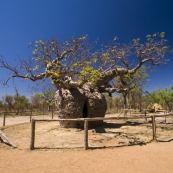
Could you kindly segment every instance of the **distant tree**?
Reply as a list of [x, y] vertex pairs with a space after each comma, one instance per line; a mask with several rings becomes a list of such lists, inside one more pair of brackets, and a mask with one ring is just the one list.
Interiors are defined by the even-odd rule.
[[142, 111], [142, 97], [143, 93], [142, 88], [134, 88], [136, 89], [132, 89], [129, 93], [129, 103], [131, 107], [131, 108], [135, 109], [139, 109], [139, 111]]
[[51, 110], [49, 109], [54, 107], [55, 100], [54, 99], [55, 93], [57, 89], [51, 84], [50, 83], [46, 83], [44, 84], [40, 86], [41, 85], [36, 85], [32, 87], [29, 87], [29, 91], [32, 93], [40, 93], [40, 96], [38, 96], [42, 98], [41, 99], [45, 101], [48, 107], [48, 111], [49, 111]]
[[162, 104], [165, 104], [170, 112], [171, 110], [172, 112], [173, 104], [173, 86], [167, 89], [158, 89], [157, 94], [158, 92], [158, 96], [160, 100], [161, 105]]
[[151, 105], [155, 103], [161, 104], [162, 105], [166, 105], [166, 107], [167, 107], [169, 111], [171, 111], [173, 106], [173, 86], [169, 87], [171, 88], [167, 88], [163, 89], [162, 87], [159, 87], [155, 90], [157, 91], [151, 92], [147, 92], [146, 96], [144, 96], [144, 100], [146, 103], [144, 104]]
[[17, 88], [15, 86], [15, 90], [16, 94], [13, 96], [14, 100], [13, 106], [15, 110], [17, 115], [18, 115], [20, 111], [21, 114], [22, 116], [23, 110], [28, 108], [28, 104], [29, 100], [25, 97], [27, 96], [21, 95], [20, 95]]
[[[135, 102], [134, 98], [134, 94], [136, 99], [137, 94], [141, 97], [142, 92], [142, 88], [143, 86], [146, 82], [147, 81], [146, 78], [148, 76], [145, 72], [144, 69], [140, 68], [142, 69], [136, 71], [136, 73], [131, 75], [129, 74], [125, 74], [123, 78], [117, 77], [116, 76], [114, 85], [115, 87], [120, 89], [121, 91], [123, 88], [122, 97], [123, 95], [124, 105], [124, 109], [127, 109], [127, 99], [128, 97], [130, 101], [130, 97], [133, 97], [133, 102]], [[139, 104], [141, 111], [141, 103]], [[140, 98], [140, 103], [141, 101], [141, 99]]]
[[148, 102], [148, 104], [152, 103], [150, 104], [159, 103], [160, 103], [160, 99], [158, 94], [157, 91], [153, 91], [155, 92], [145, 92], [147, 93], [144, 99]]
[[107, 98], [107, 104], [109, 109], [111, 110], [113, 106], [113, 98], [109, 96]]
[[119, 96], [117, 96], [113, 98], [113, 105], [115, 110], [116, 108], [116, 112], [120, 112], [121, 109], [122, 111], [123, 107], [123, 102], [121, 97]]
[[42, 99], [43, 97], [43, 100], [47, 103], [48, 109], [49, 112], [50, 110], [50, 108], [54, 106], [54, 97], [56, 90], [56, 88], [52, 88], [44, 87], [42, 92], [43, 94]]
[[25, 97], [27, 96], [21, 95], [15, 95], [14, 98], [14, 104], [13, 104], [17, 114], [19, 114], [20, 111], [21, 115], [22, 115], [25, 108], [25, 111], [28, 107], [28, 102], [29, 102], [27, 98]]
[[9, 95], [3, 96], [4, 103], [4, 107], [6, 103], [7, 106], [9, 111], [13, 111], [12, 110], [16, 112], [17, 116], [18, 115], [20, 111], [21, 115], [25, 108], [26, 109], [27, 109], [28, 103], [28, 98], [27, 100], [26, 96], [18, 94], [14, 95], [13, 97], [13, 95]]
[[41, 105], [41, 103], [43, 95], [39, 93], [37, 93], [32, 96], [31, 97], [32, 107], [35, 109], [40, 109]]
[[14, 104], [14, 97], [11, 95], [6, 95], [2, 97], [4, 101], [4, 102], [7, 106], [10, 111], [13, 109], [14, 109], [13, 102]]
[[3, 105], [4, 107], [3, 103], [2, 99], [1, 101], [0, 99], [0, 110], [3, 110]]

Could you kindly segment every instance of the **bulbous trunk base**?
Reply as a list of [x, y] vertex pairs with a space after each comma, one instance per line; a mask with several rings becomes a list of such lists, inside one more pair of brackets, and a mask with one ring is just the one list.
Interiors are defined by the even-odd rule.
[[[104, 117], [106, 112], [107, 106], [106, 100], [104, 96], [96, 90], [97, 91], [84, 87], [86, 88], [81, 88], [63, 89], [64, 88], [57, 90], [57, 91], [55, 95], [55, 102], [57, 110], [58, 117], [61, 119], [85, 118]], [[63, 127], [70, 128], [68, 127], [77, 128], [83, 128], [84, 126], [84, 122], [80, 121], [68, 121], [70, 122], [65, 121], [61, 121], [60, 124]], [[100, 125], [102, 121], [97, 121], [93, 122], [89, 122], [89, 127], [99, 126]]]

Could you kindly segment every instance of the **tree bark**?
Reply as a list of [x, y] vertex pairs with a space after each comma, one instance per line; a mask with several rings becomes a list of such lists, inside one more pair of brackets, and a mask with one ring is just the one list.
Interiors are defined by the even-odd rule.
[[[105, 98], [102, 94], [98, 92], [97, 88], [96, 88], [89, 84], [85, 84], [82, 88], [76, 88], [66, 89], [62, 88], [58, 90], [57, 91], [55, 95], [55, 102], [58, 116], [60, 119], [81, 118], [104, 117], [107, 109], [107, 103]], [[60, 123], [62, 127], [70, 127], [83, 128], [83, 122], [67, 122], [61, 121]], [[91, 127], [100, 125], [101, 121], [98, 121], [94, 122], [89, 122], [89, 126]]]

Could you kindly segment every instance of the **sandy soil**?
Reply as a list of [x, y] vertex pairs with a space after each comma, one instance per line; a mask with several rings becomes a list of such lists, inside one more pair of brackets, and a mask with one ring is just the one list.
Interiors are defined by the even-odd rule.
[[[84, 145], [84, 130], [72, 128], [67, 129], [61, 128], [57, 122], [36, 122], [36, 131], [35, 150], [29, 150], [30, 142], [30, 128], [29, 117], [10, 117], [6, 120], [7, 126], [4, 127], [0, 126], [0, 128], [13, 142], [18, 147], [16, 148], [9, 146], [7, 141], [2, 137], [3, 142], [0, 142], [0, 172], [5, 173], [38, 173], [36, 172], [45, 173], [86, 173], [84, 172], [99, 173], [106, 172], [113, 173], [117, 172], [122, 173], [130, 172], [147, 173], [164, 173], [172, 173], [173, 171], [172, 157], [173, 153], [173, 141], [172, 143], [173, 135], [173, 118], [167, 118], [167, 124], [164, 123], [164, 119], [160, 118], [156, 119], [157, 123], [157, 140], [163, 142], [152, 142], [152, 132], [151, 123], [144, 119], [132, 121], [124, 121], [120, 120], [116, 121], [108, 121], [104, 122], [102, 127], [98, 127], [94, 129], [89, 129], [89, 150], [85, 151], [83, 147]], [[2, 118], [0, 118], [0, 122], [2, 122]], [[43, 118], [48, 118], [45, 115]]]
[[144, 146], [136, 146], [108, 149], [86, 150], [88, 151], [80, 150], [70, 150], [66, 151], [62, 150], [52, 151], [34, 151], [14, 149], [6, 149], [0, 148], [0, 172], [3, 173], [117, 173], [173, 173], [172, 155], [173, 157], [173, 142], [168, 143], [154, 143], [148, 144]]

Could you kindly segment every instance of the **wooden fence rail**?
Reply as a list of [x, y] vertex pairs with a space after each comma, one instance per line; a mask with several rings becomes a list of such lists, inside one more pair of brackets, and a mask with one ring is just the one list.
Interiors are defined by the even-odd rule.
[[35, 131], [36, 121], [45, 121], [49, 122], [54, 121], [83, 121], [84, 123], [84, 149], [86, 150], [89, 148], [88, 143], [88, 122], [91, 121], [109, 120], [121, 120], [138, 119], [150, 118], [152, 121], [152, 128], [153, 140], [155, 141], [157, 140], [156, 135], [156, 123], [155, 118], [158, 117], [165, 117], [172, 116], [173, 114], [173, 113], [171, 113], [169, 114], [161, 115], [157, 114], [150, 116], [146, 116], [130, 117], [107, 117], [101, 118], [103, 117], [93, 118], [86, 118], [70, 119], [58, 119], [54, 120], [46, 119], [32, 119], [31, 128], [31, 135], [30, 150], [32, 150], [34, 149], [35, 137]]
[[[7, 125], [6, 124], [6, 115], [12, 113], [17, 113], [15, 112], [0, 112], [0, 114], [3, 114], [3, 126]], [[25, 111], [22, 113], [29, 112], [30, 113], [29, 120], [30, 123], [32, 119], [32, 115], [33, 111]]]
[[[0, 112], [0, 115], [3, 115], [3, 126], [7, 125], [6, 124], [7, 115], [11, 113], [17, 113], [15, 112]], [[30, 113], [29, 118], [29, 122], [33, 121], [32, 120], [33, 112], [35, 111], [32, 110], [30, 111], [24, 111], [21, 113]], [[54, 117], [54, 110], [51, 110], [51, 116], [53, 120]]]

